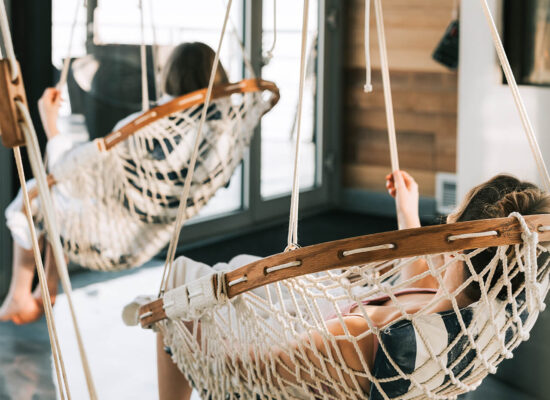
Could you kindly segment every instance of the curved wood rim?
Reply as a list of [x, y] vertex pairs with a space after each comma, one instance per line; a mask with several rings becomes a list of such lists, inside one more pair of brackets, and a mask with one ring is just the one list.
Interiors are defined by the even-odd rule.
[[[229, 298], [265, 285], [286, 279], [329, 270], [416, 256], [496, 246], [517, 244], [522, 242], [522, 229], [517, 219], [513, 217], [471, 221], [380, 233], [334, 241], [310, 246], [271, 256], [246, 265], [226, 274], [224, 291]], [[140, 322], [143, 327], [149, 327], [154, 323], [166, 318], [162, 298], [140, 307], [140, 315], [148, 314]], [[550, 214], [524, 216], [531, 230], [539, 232], [539, 242], [550, 241], [550, 231], [538, 231], [542, 226], [550, 227]], [[486, 236], [471, 238], [461, 238], [460, 235], [485, 234]]]
[[[118, 130], [109, 134], [100, 140], [103, 142], [102, 148], [108, 150], [127, 138], [143, 127], [157, 120], [172, 114], [203, 103], [206, 100], [207, 88], [192, 92], [145, 112], [135, 119]], [[280, 98], [279, 90], [275, 83], [258, 79], [246, 79], [239, 82], [215, 86], [212, 90], [211, 100], [229, 96], [233, 94], [254, 92], [259, 91], [270, 91], [273, 95], [270, 106], [269, 111], [276, 105]]]
[[[177, 112], [182, 111], [191, 107], [204, 103], [206, 97], [207, 89], [201, 89], [174, 99], [169, 102], [151, 109], [145, 112], [118, 130], [107, 135], [103, 138], [96, 140], [98, 146], [101, 151], [107, 151], [126, 139], [145, 126], [153, 122]], [[279, 90], [274, 82], [257, 79], [246, 79], [239, 82], [226, 84], [213, 87], [211, 99], [212, 100], [240, 93], [246, 93], [258, 91], [270, 91], [272, 95], [269, 108], [264, 114], [270, 111], [278, 102], [280, 98]], [[29, 197], [31, 200], [37, 197], [38, 193], [37, 188], [34, 188], [29, 191]], [[49, 188], [57, 183], [52, 174], [48, 175]]]

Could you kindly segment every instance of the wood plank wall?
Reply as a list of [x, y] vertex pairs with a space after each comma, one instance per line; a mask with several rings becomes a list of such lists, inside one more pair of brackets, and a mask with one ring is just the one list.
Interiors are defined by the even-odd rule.
[[[383, 0], [384, 17], [397, 133], [397, 141], [401, 168], [410, 171], [419, 183], [421, 195], [431, 197], [435, 195], [435, 172], [456, 172], [457, 74], [432, 60], [431, 56], [451, 20], [453, 5], [453, 0]], [[346, 0], [344, 14], [345, 27], [343, 97], [343, 181], [344, 187], [384, 192], [384, 176], [391, 171], [386, 120], [380, 70], [379, 50], [373, 9], [371, 13], [371, 57], [373, 65], [373, 94], [364, 94], [363, 89], [365, 81], [364, 30], [364, 0]]]

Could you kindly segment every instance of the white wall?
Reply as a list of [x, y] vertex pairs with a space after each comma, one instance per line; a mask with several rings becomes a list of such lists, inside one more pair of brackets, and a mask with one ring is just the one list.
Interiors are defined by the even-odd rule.
[[[541, 182], [509, 88], [502, 84], [502, 74], [483, 12], [480, 0], [465, 0], [461, 4], [459, 91], [457, 168], [458, 174], [458, 196], [460, 200], [471, 187], [501, 172], [511, 173], [521, 179]], [[550, 89], [523, 85], [520, 90], [539, 141], [545, 159], [550, 162]], [[500, 0], [488, 0], [497, 21], [499, 21]]]

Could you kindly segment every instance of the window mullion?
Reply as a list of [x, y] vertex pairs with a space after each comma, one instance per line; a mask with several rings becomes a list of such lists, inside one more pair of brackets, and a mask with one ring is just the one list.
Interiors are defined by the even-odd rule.
[[[247, 53], [257, 77], [261, 77], [262, 57], [262, 1], [249, 0], [245, 0], [245, 44]], [[245, 205], [249, 207], [254, 219], [256, 219], [258, 210], [258, 206], [261, 201], [261, 122], [255, 129], [255, 133], [251, 142], [248, 159], [246, 163], [244, 176], [249, 180], [245, 186]]]

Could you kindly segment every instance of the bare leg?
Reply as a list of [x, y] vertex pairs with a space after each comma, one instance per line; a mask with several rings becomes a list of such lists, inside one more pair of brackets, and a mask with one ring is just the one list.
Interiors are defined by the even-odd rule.
[[[55, 301], [58, 290], [59, 277], [56, 264], [51, 245], [48, 242], [46, 245], [45, 258], [44, 265], [48, 288], [52, 304], [55, 304]], [[38, 303], [39, 307], [43, 309], [43, 303], [41, 290], [39, 285], [33, 293], [33, 296]]]
[[169, 355], [165, 352], [162, 335], [158, 333], [157, 338], [157, 361], [158, 375], [159, 397], [160, 400], [189, 400], [192, 393], [192, 388]]
[[14, 243], [13, 250], [13, 254], [12, 275], [9, 292], [0, 309], [0, 321], [5, 321], [12, 320], [17, 324], [31, 323], [41, 317], [42, 313], [31, 293], [33, 280], [35, 272], [35, 260], [32, 250], [27, 250]]

